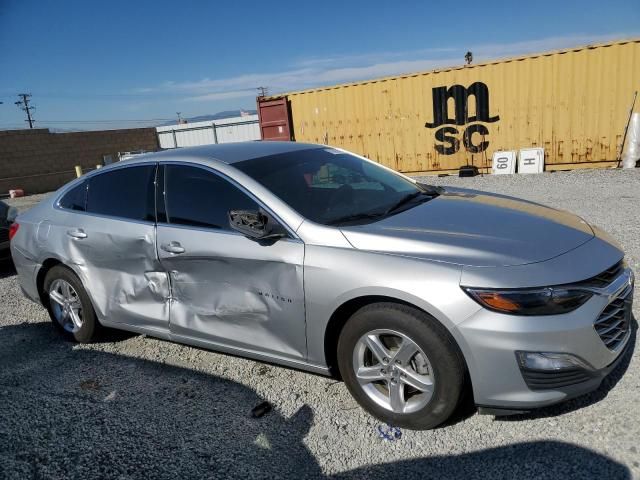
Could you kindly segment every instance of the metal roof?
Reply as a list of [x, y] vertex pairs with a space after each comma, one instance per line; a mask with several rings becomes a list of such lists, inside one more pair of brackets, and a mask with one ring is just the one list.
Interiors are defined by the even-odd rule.
[[150, 160], [159, 157], [159, 159], [169, 159], [167, 157], [175, 159], [183, 159], [216, 160], [228, 164], [232, 164], [246, 160], [294, 151], [322, 148], [324, 146], [315, 144], [293, 142], [263, 141], [253, 141], [251, 142], [242, 142], [206, 145], [191, 147], [180, 148], [145, 154], [126, 161], [131, 162]]
[[218, 126], [226, 126], [236, 124], [240, 124], [259, 120], [257, 113], [251, 115], [241, 116], [195, 122], [190, 122], [186, 123], [165, 125], [156, 127], [156, 132], [170, 132], [176, 129], [176, 131], [210, 127], [213, 125]]

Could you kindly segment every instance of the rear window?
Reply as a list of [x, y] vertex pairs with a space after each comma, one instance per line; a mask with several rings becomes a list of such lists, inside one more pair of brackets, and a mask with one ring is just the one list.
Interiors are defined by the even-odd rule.
[[87, 212], [97, 214], [142, 221], [155, 221], [155, 195], [154, 186], [156, 165], [146, 165], [123, 168], [95, 175], [89, 179], [86, 208]]
[[86, 205], [86, 201], [87, 183], [88, 182], [84, 181], [67, 192], [62, 198], [59, 203], [62, 208], [79, 211], [85, 211]]

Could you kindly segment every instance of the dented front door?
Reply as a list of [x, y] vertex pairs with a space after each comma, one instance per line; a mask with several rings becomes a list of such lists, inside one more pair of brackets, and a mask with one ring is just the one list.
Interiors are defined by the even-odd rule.
[[171, 291], [170, 316], [170, 333], [175, 338], [270, 354], [292, 359], [306, 358], [305, 315], [303, 285], [304, 244], [299, 239], [283, 238], [273, 242], [261, 243], [249, 239], [229, 227], [228, 210], [261, 208], [258, 202], [250, 193], [214, 170], [190, 164], [168, 163], [160, 171], [164, 188], [156, 202], [158, 206], [157, 245], [160, 262], [169, 274]]
[[304, 358], [306, 354], [304, 296], [302, 287], [304, 244], [298, 240], [282, 239], [270, 245], [261, 245], [241, 235], [230, 232], [214, 232], [159, 224], [157, 233], [160, 259], [170, 276], [172, 295], [170, 310], [170, 332], [174, 334], [233, 347], [280, 355], [294, 359]]

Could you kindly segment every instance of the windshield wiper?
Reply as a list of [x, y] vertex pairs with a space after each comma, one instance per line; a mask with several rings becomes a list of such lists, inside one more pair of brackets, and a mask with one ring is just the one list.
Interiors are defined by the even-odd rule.
[[422, 191], [418, 191], [412, 193], [405, 196], [395, 203], [388, 208], [384, 213], [385, 216], [399, 209], [413, 200], [422, 195], [425, 195], [430, 200], [439, 194], [434, 193]]
[[327, 224], [330, 225], [335, 225], [346, 222], [368, 219], [374, 219], [388, 216], [388, 215], [402, 207], [418, 197], [423, 195], [425, 196], [424, 201], [433, 199], [441, 193], [437, 190], [433, 189], [428, 191], [421, 190], [407, 195], [402, 198], [390, 207], [383, 211], [373, 212], [364, 212], [347, 215], [330, 220]]
[[436, 186], [428, 184], [417, 182], [418, 187], [420, 187], [423, 191], [425, 193], [429, 195], [437, 196], [445, 192], [445, 189], [439, 186]]

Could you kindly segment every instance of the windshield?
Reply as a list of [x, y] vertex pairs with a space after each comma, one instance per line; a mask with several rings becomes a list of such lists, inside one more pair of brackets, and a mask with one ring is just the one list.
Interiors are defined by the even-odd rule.
[[393, 213], [400, 207], [410, 208], [413, 201], [423, 194], [424, 190], [409, 180], [374, 163], [365, 161], [354, 155], [327, 147], [291, 152], [239, 162], [234, 166], [265, 186], [303, 216], [315, 222], [327, 225], [371, 222]]

